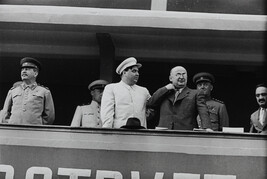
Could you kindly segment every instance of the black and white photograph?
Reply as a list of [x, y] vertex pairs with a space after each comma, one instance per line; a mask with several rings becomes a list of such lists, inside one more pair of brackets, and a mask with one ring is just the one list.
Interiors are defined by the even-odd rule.
[[265, 0], [0, 0], [0, 179], [267, 179], [267, 174], [267, 39], [267, 4]]

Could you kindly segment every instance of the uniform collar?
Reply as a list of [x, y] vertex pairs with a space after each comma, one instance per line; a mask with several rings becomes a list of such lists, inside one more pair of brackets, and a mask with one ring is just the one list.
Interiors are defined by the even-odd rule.
[[21, 85], [24, 90], [27, 88], [31, 88], [29, 89], [33, 90], [37, 87], [37, 83], [35, 81], [35, 83], [28, 85], [26, 83], [22, 83], [22, 85]]
[[136, 85], [137, 84], [135, 84], [131, 86], [127, 84], [121, 80], [120, 83], [124, 86], [129, 90], [131, 89], [135, 89]]
[[92, 100], [91, 103], [92, 106], [99, 107], [100, 106], [96, 101]]

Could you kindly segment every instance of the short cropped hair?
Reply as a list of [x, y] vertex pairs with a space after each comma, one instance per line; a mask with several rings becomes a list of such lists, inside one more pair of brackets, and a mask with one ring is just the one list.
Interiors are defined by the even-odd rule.
[[266, 83], [261, 83], [256, 85], [256, 89], [260, 87], [263, 87], [267, 88], [267, 87]]

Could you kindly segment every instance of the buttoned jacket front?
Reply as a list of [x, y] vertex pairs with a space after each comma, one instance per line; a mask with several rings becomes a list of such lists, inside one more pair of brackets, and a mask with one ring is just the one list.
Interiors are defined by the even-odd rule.
[[71, 125], [73, 127], [81, 127], [79, 126], [86, 127], [95, 127], [99, 128], [102, 127], [102, 123], [100, 119], [100, 106], [96, 101], [92, 101], [90, 105], [77, 106], [73, 119]]
[[265, 119], [263, 124], [262, 124], [259, 122], [260, 108], [252, 114], [250, 119], [251, 121], [250, 133], [262, 133], [267, 134], [267, 117], [266, 117], [267, 115], [265, 115]]
[[147, 127], [146, 120], [146, 105], [147, 101], [150, 97], [149, 91], [145, 88], [137, 85], [130, 86], [122, 81], [118, 82], [120, 83], [115, 83], [107, 85], [104, 90], [101, 103], [101, 118], [103, 127], [112, 128], [119, 128], [127, 123], [127, 119], [131, 117], [135, 117], [139, 119], [143, 127]]
[[205, 103], [204, 96], [200, 94], [199, 90], [195, 90], [185, 87], [179, 95], [176, 101], [174, 101], [175, 97], [175, 90], [168, 90], [165, 86], [156, 91], [148, 101], [148, 107], [155, 108], [159, 107], [160, 117], [158, 127], [167, 127], [168, 129], [181, 130], [193, 130], [193, 128], [198, 128], [196, 117], [199, 114], [201, 118], [202, 124], [204, 128], [210, 128], [211, 126], [210, 119], [208, 114], [208, 110]]
[[2, 117], [2, 121], [12, 124], [40, 124], [38, 125], [47, 124], [52, 124], [55, 118], [55, 114], [54, 105], [51, 93], [47, 88], [40, 86], [36, 84], [29, 86], [24, 85], [26, 84], [21, 84], [20, 86], [10, 89], [6, 98], [4, 105]]
[[[222, 131], [222, 128], [225, 127], [229, 127], [229, 119], [226, 107], [224, 103], [215, 99], [208, 99], [206, 102], [206, 103], [208, 110], [209, 115], [211, 120], [211, 129], [215, 131]], [[199, 123], [201, 129], [201, 125], [199, 116], [197, 116], [198, 123]]]

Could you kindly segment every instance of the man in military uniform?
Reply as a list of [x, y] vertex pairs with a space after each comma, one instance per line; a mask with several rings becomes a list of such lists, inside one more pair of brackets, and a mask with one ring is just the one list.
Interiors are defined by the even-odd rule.
[[[196, 85], [198, 89], [203, 91], [205, 96], [206, 104], [208, 108], [209, 114], [211, 120], [212, 130], [217, 131], [222, 131], [223, 126], [224, 127], [228, 127], [229, 125], [229, 119], [225, 104], [221, 101], [218, 100], [211, 97], [211, 92], [213, 89], [213, 85], [215, 81], [215, 79], [213, 75], [209, 73], [204, 72], [198, 73], [193, 77], [193, 81]], [[198, 122], [199, 120], [199, 115], [197, 118]], [[201, 128], [201, 126], [199, 122], [199, 128]]]
[[11, 88], [8, 93], [5, 101], [2, 113], [2, 121], [6, 123], [13, 124], [34, 124], [39, 125], [48, 124], [52, 124], [55, 118], [55, 114], [54, 105], [52, 97], [50, 90], [44, 87], [37, 84], [36, 79], [41, 69], [41, 65], [40, 62], [33, 58], [29, 57], [24, 57], [26, 58], [21, 59], [20, 63], [21, 67], [21, 75], [22, 83], [18, 85]]
[[267, 110], [266, 111], [267, 105], [267, 85], [265, 84], [260, 84], [256, 86], [256, 89], [255, 94], [257, 102], [259, 106], [258, 110], [257, 110], [252, 114], [250, 119], [251, 121], [250, 133], [258, 133], [267, 134], [267, 114], [266, 116]]
[[102, 123], [100, 117], [100, 109], [102, 96], [104, 88], [108, 83], [107, 81], [103, 80], [96, 80], [89, 84], [88, 88], [90, 91], [92, 98], [90, 105], [87, 105], [77, 106], [71, 125], [73, 127], [81, 127], [79, 126], [86, 127], [102, 127]]

